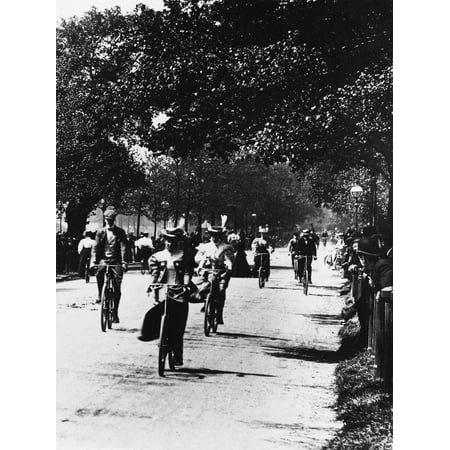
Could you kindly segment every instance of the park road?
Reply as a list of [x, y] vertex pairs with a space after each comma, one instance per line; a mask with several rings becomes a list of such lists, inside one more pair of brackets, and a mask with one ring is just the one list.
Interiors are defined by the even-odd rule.
[[286, 250], [278, 249], [273, 253], [271, 278], [264, 289], [258, 289], [257, 279], [233, 278], [228, 289], [224, 317], [225, 324], [219, 327], [218, 333], [209, 337], [203, 335], [203, 316], [200, 312], [201, 304], [191, 304], [184, 344], [184, 365], [160, 379], [157, 372], [157, 341], [143, 342], [137, 340], [144, 315], [150, 305], [145, 293], [150, 276], [134, 272], [125, 273], [119, 323], [105, 333], [100, 331], [100, 313], [95, 303], [96, 289], [94, 279], [88, 284], [81, 280], [57, 283], [57, 449], [68, 449], [235, 450], [320, 449], [342, 425], [337, 421], [333, 407], [335, 396], [333, 386], [338, 344], [339, 314], [343, 303], [337, 288], [343, 283], [338, 274], [323, 266], [323, 255], [331, 249], [321, 247], [312, 274], [313, 283], [308, 296], [304, 296], [301, 287], [296, 285]]

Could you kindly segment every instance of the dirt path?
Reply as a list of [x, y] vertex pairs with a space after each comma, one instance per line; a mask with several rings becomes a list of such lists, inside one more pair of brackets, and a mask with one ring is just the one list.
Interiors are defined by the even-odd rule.
[[338, 344], [339, 314], [342, 304], [336, 289], [342, 282], [335, 273], [323, 268], [321, 253], [313, 271], [313, 285], [307, 298], [295, 284], [286, 251], [280, 250], [274, 254], [272, 276], [265, 289], [258, 289], [256, 279], [232, 279], [228, 290], [224, 326], [219, 327], [218, 335], [207, 338], [202, 333], [202, 316], [199, 305], [191, 305], [185, 341], [185, 366], [161, 379], [157, 374], [157, 342], [143, 343], [137, 340], [143, 316], [148, 307], [148, 300], [144, 293], [149, 278], [138, 273], [129, 273], [124, 278], [121, 323], [107, 333], [100, 332], [98, 307], [92, 304], [96, 289], [94, 283], [86, 284], [82, 281], [70, 281], [57, 284], [57, 422], [58, 448], [107, 449], [197, 450], [232, 449], [319, 449], [340, 427], [332, 407], [335, 397], [332, 384]]

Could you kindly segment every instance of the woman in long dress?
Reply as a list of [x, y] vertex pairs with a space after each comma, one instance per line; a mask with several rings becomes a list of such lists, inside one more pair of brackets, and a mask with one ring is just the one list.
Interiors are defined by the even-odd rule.
[[245, 251], [247, 246], [246, 241], [245, 234], [241, 232], [239, 235], [239, 240], [235, 242], [233, 246], [236, 252], [235, 259], [232, 270], [232, 277], [251, 277], [251, 271], [248, 263], [246, 257]]

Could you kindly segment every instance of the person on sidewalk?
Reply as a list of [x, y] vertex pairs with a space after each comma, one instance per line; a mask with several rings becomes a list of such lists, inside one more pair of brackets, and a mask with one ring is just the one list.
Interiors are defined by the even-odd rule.
[[[127, 245], [126, 233], [123, 229], [116, 226], [115, 221], [117, 214], [116, 210], [112, 207], [108, 207], [104, 213], [104, 218], [106, 226], [97, 231], [94, 245], [92, 246], [91, 261], [91, 266], [112, 265], [116, 266], [111, 269], [113, 274], [113, 281], [115, 296], [113, 316], [113, 323], [119, 323], [118, 309], [121, 297], [121, 285], [124, 272], [128, 269], [128, 265], [126, 261]], [[101, 303], [101, 293], [103, 289], [106, 267], [98, 267], [96, 274], [98, 290], [98, 298], [97, 303]]]
[[149, 237], [149, 233], [144, 232], [140, 238], [135, 242], [135, 246], [140, 257], [141, 265], [144, 270], [149, 270], [149, 265], [148, 261], [150, 257], [154, 251], [153, 240]]
[[79, 263], [78, 268], [78, 274], [80, 278], [84, 279], [85, 276], [86, 266], [91, 256], [91, 249], [95, 242], [92, 238], [92, 232], [86, 231], [83, 233], [83, 237], [78, 244]]
[[[171, 327], [171, 333], [173, 337], [174, 355], [174, 364], [179, 366], [183, 365], [183, 341], [188, 315], [188, 301], [190, 293], [192, 276], [194, 265], [192, 253], [186, 251], [184, 241], [184, 230], [178, 227], [163, 230], [162, 235], [165, 245], [165, 249], [155, 253], [149, 258], [149, 268], [151, 276], [151, 284], [158, 283], [178, 285], [169, 289], [168, 295], [178, 298], [170, 303]], [[159, 289], [154, 289], [150, 287], [148, 291], [153, 297], [154, 304], [144, 318], [141, 334], [138, 338], [142, 341], [148, 341], [159, 334], [159, 327], [155, 325], [155, 317], [162, 315], [163, 310], [162, 303], [166, 300], [159, 297]]]

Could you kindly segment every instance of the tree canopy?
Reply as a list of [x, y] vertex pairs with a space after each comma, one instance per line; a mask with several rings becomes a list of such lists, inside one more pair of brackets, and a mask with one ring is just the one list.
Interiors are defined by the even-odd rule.
[[[336, 191], [340, 175], [349, 174], [353, 182], [363, 183], [365, 170], [392, 192], [392, 4], [391, 0], [258, 0], [182, 1], [168, 0], [164, 10], [158, 12], [139, 4], [132, 13], [124, 15], [116, 8], [102, 12], [93, 9], [81, 17], [62, 22], [57, 31], [57, 134], [58, 196], [87, 205], [107, 196], [119, 200], [125, 190], [136, 189], [144, 182], [144, 171], [130, 154], [130, 148], [137, 143], [156, 154], [170, 155], [186, 166], [202, 158], [207, 171], [207, 156], [233, 162], [236, 157], [248, 157], [268, 165], [285, 162], [301, 177], [308, 176], [315, 191], [316, 202], [332, 204], [343, 194]], [[176, 182], [177, 189], [190, 196], [189, 209], [199, 207], [199, 191], [192, 179], [188, 182]], [[156, 126], [154, 118], [163, 113], [167, 120]], [[203, 189], [201, 195], [214, 197], [215, 193]], [[178, 205], [174, 205], [176, 215], [181, 214]], [[224, 165], [219, 172], [228, 173]]]

